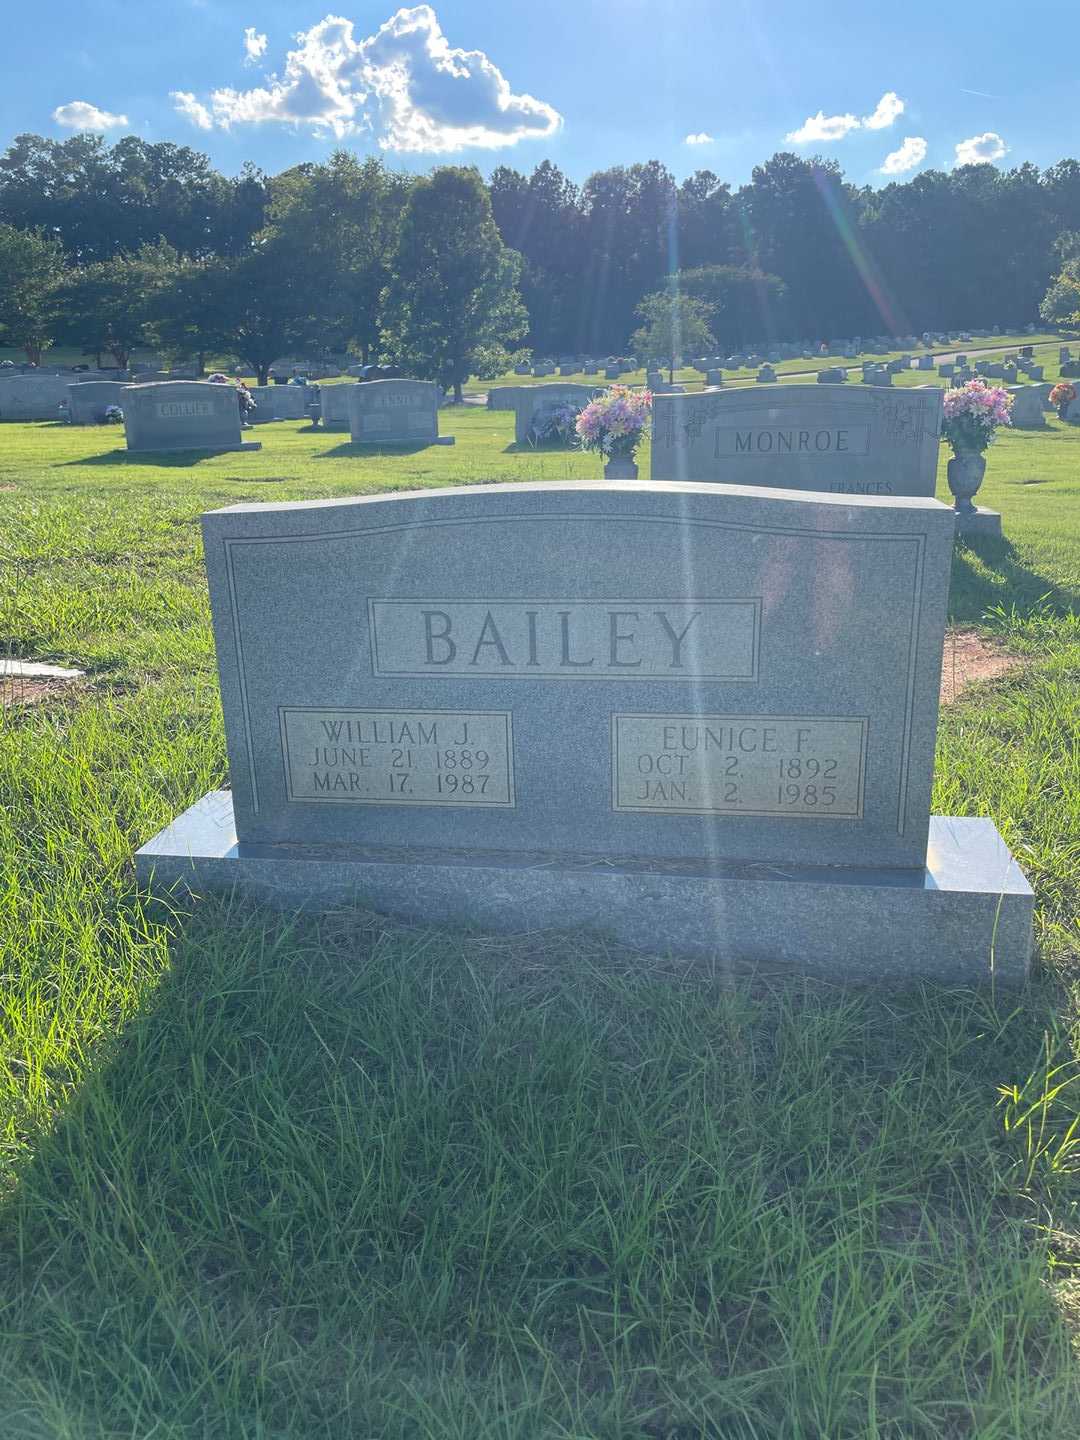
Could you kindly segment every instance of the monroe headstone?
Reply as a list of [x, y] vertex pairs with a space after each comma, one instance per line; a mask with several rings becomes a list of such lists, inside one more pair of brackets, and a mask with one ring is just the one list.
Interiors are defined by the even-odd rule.
[[232, 507], [203, 517], [232, 790], [210, 794], [138, 854], [140, 879], [201, 890], [238, 886], [286, 908], [358, 903], [418, 919], [514, 930], [587, 925], [642, 948], [738, 965], [785, 963], [836, 976], [981, 978], [1022, 979], [1030, 946], [1031, 892], [990, 821], [931, 819], [929, 812], [953, 518], [936, 500], [856, 498], [704, 485], [571, 483], [497, 485], [356, 500]]
[[737, 390], [661, 397], [654, 401], [651, 474], [653, 480], [689, 480], [885, 496], [934, 495], [943, 403], [942, 389], [917, 387], [883, 394], [872, 388], [814, 385], [787, 385], [768, 391]]

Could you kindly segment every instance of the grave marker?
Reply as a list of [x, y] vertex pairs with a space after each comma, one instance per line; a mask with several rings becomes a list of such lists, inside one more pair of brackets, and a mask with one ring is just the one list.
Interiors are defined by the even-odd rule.
[[943, 639], [954, 524], [951, 510], [931, 499], [884, 500], [693, 485], [575, 483], [497, 485], [332, 502], [232, 507], [203, 517], [232, 790], [208, 795], [136, 856], [141, 884], [244, 890], [287, 909], [359, 904], [421, 920], [516, 931], [585, 925], [644, 950], [735, 966], [788, 964], [840, 978], [976, 980], [1021, 981], [1028, 969], [1032, 894], [990, 820], [929, 817]]
[[352, 444], [454, 444], [454, 436], [439, 437], [438, 426], [439, 389], [433, 382], [408, 379], [393, 379], [367, 382], [349, 389], [348, 410]]
[[785, 385], [773, 391], [731, 390], [658, 398], [653, 407], [652, 480], [692, 480], [857, 494], [934, 495], [944, 393], [940, 388], [918, 387], [883, 395], [870, 388]]
[[261, 443], [242, 441], [237, 393], [232, 385], [187, 380], [124, 386], [122, 401], [128, 452], [164, 452], [199, 450], [222, 452], [261, 449]]

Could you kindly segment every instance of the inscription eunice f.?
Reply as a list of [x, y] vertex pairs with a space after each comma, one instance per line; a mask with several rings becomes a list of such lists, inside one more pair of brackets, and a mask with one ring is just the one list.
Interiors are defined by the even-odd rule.
[[680, 680], [757, 680], [761, 601], [755, 599], [670, 601], [649, 599], [469, 601], [437, 600], [369, 601], [374, 675], [495, 676], [527, 679], [550, 678], [620, 679], [657, 677]]
[[414, 804], [513, 808], [512, 718], [505, 712], [339, 710], [285, 706], [278, 711], [289, 801], [365, 804]]
[[612, 717], [613, 809], [663, 813], [813, 816], [835, 819], [862, 818], [867, 723], [864, 718], [617, 714]]

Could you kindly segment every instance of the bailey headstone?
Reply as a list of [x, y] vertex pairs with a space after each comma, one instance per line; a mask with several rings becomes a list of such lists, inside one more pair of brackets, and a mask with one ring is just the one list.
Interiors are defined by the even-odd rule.
[[[232, 789], [212, 792], [137, 854], [136, 875], [142, 886], [238, 891], [288, 910], [358, 905], [420, 921], [514, 931], [595, 929], [648, 954], [687, 956], [724, 969], [790, 966], [844, 980], [1023, 981], [1030, 951], [1032, 893], [989, 819], [930, 817], [939, 686], [954, 525], [952, 512], [933, 499], [888, 500], [682, 484], [499, 485], [295, 505], [237, 506], [204, 517], [204, 538]], [[328, 624], [325, 598], [331, 585], [362, 623]]]
[[934, 496], [945, 391], [936, 387], [914, 387], [883, 395], [871, 387], [838, 387], [792, 383], [767, 392], [745, 389], [658, 398], [653, 405], [652, 480], [687, 480], [889, 496]]

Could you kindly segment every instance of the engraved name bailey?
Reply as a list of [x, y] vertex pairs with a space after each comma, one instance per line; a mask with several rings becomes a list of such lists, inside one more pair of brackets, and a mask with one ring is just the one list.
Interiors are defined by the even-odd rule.
[[581, 600], [369, 600], [373, 671], [378, 676], [428, 675], [603, 679], [656, 678], [683, 680], [711, 679], [753, 681], [757, 680], [761, 601], [746, 599], [676, 601], [639, 599]]

